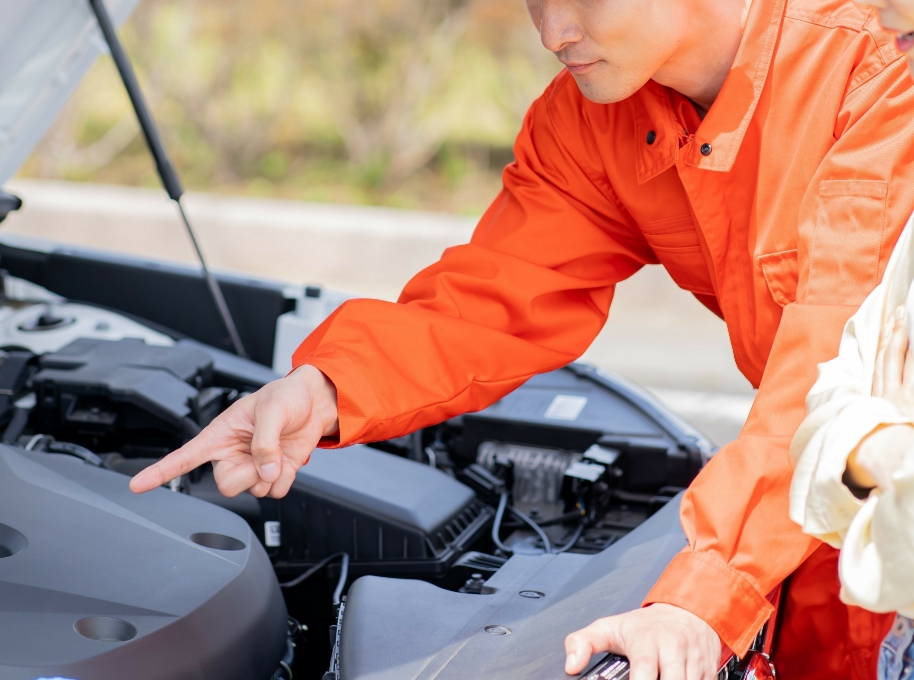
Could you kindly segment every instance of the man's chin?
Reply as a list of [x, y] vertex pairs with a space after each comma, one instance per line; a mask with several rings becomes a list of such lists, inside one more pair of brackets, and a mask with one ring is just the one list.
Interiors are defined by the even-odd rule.
[[604, 75], [596, 73], [589, 73], [582, 75], [573, 75], [576, 82], [583, 96], [590, 101], [596, 104], [613, 104], [624, 100], [630, 97], [645, 84], [621, 83], [615, 78], [608, 78]]

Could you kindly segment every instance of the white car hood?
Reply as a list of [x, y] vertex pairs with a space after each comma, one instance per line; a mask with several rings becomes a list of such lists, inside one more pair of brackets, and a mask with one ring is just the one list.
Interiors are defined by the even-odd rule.
[[[98, 56], [108, 51], [87, 0], [0, 0], [0, 128], [0, 186], [12, 176], [26, 159]], [[122, 24], [140, 0], [105, 0], [106, 7], [117, 25]]]

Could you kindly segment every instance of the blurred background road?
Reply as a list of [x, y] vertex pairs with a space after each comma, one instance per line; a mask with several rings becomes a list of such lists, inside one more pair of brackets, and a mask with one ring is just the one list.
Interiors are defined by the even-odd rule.
[[[477, 218], [499, 191], [501, 169], [512, 160], [511, 146], [527, 109], [561, 67], [542, 46], [520, 0], [145, 0], [120, 32], [175, 164], [188, 190], [187, 207], [213, 266], [298, 282], [315, 282], [361, 295], [393, 299], [410, 276], [435, 260], [447, 246], [467, 241]], [[2, 228], [26, 235], [151, 257], [193, 262], [190, 247], [158, 180], [128, 102], [109, 57], [98, 61], [10, 188], [23, 196], [27, 205]], [[657, 268], [649, 268], [620, 285], [609, 322], [583, 358], [644, 385], [721, 444], [735, 438], [748, 412], [754, 392], [734, 366], [725, 326]]]
[[[476, 219], [445, 214], [373, 207], [318, 204], [295, 201], [190, 193], [185, 201], [211, 266], [282, 280], [319, 284], [363, 296], [394, 300], [403, 284], [416, 272], [439, 257], [445, 247], [468, 241]], [[615, 372], [647, 388], [721, 445], [735, 438], [752, 404], [753, 390], [734, 365], [725, 325], [685, 292], [677, 288], [660, 267], [648, 267], [619, 286], [608, 323], [582, 359]], [[65, 243], [188, 263], [196, 261], [172, 204], [161, 190], [21, 179], [7, 186], [25, 200], [23, 209], [8, 218], [3, 231]]]

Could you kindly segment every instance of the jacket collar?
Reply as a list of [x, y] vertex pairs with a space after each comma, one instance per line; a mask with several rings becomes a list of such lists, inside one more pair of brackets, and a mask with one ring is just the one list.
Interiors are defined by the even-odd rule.
[[[731, 170], [762, 93], [772, 62], [786, 7], [786, 0], [753, 0], [740, 46], [732, 67], [717, 98], [696, 132], [692, 143], [684, 144], [686, 136], [670, 105], [670, 92], [664, 87], [651, 80], [628, 100], [634, 108], [635, 137], [637, 150], [636, 169], [638, 184], [644, 183], [667, 169], [680, 160], [687, 166], [726, 173]], [[711, 144], [711, 153], [705, 157], [699, 151], [704, 144]], [[646, 140], [650, 130], [656, 134], [655, 143], [648, 145]]]

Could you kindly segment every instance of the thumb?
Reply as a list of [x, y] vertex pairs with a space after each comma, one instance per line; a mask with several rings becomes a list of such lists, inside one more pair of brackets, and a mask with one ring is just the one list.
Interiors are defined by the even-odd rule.
[[567, 675], [576, 675], [582, 672], [585, 668], [595, 650], [588, 629], [585, 629], [569, 635], [565, 641], [566, 658], [565, 671]]

